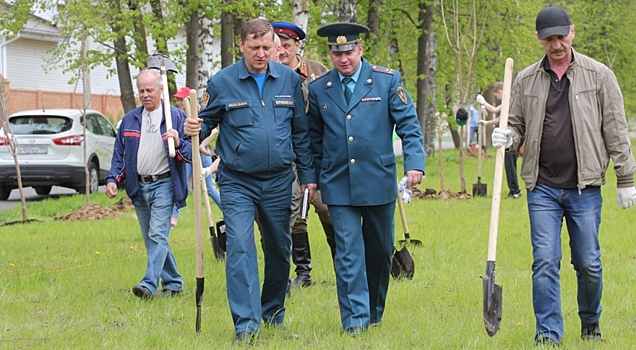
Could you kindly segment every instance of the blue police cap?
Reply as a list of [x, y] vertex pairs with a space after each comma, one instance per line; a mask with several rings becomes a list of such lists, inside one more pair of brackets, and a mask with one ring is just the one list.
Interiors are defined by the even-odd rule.
[[317, 34], [321, 37], [327, 37], [327, 43], [332, 51], [337, 52], [345, 52], [354, 49], [360, 41], [360, 33], [367, 33], [370, 31], [368, 27], [357, 23], [352, 23], [342, 22], [340, 23], [335, 23], [322, 26], [317, 30]]
[[275, 33], [279, 36], [285, 38], [293, 39], [299, 41], [305, 39], [306, 35], [304, 31], [298, 26], [292, 23], [286, 22], [279, 21], [271, 23]]

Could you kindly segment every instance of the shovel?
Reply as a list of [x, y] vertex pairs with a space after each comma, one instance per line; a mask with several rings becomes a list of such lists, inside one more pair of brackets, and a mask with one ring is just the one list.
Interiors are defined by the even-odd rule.
[[[391, 274], [395, 279], [403, 278], [412, 279], [414, 274], [414, 262], [406, 246], [410, 243], [405, 243], [400, 250], [394, 249], [392, 260]], [[399, 195], [397, 199], [403, 228], [406, 237], [408, 237], [408, 227], [402, 201]], [[410, 238], [409, 238], [404, 242], [409, 242]], [[419, 242], [420, 246], [423, 243]], [[414, 240], [410, 242], [416, 241]]]
[[[472, 193], [473, 197], [480, 196], [487, 196], [487, 184], [481, 182], [482, 160], [482, 154], [483, 136], [484, 126], [480, 123], [478, 123], [478, 176], [477, 183], [474, 183], [472, 187]], [[485, 107], [481, 106], [480, 120], [484, 119]]]
[[[487, 263], [486, 272], [483, 278], [483, 315], [485, 327], [489, 336], [494, 336], [499, 329], [502, 316], [502, 286], [495, 284], [495, 266], [499, 213], [501, 198], [501, 193], [504, 159], [504, 147], [497, 148], [492, 201]], [[513, 58], [507, 58], [505, 67], [504, 82], [499, 128], [505, 131], [507, 127], [510, 99], [513, 63]]]
[[398, 193], [398, 199], [397, 199], [402, 225], [404, 231], [404, 235], [405, 239], [397, 242], [406, 246], [412, 244], [416, 246], [420, 246], [424, 244], [421, 241], [416, 239], [411, 239], [406, 218], [403, 201]]

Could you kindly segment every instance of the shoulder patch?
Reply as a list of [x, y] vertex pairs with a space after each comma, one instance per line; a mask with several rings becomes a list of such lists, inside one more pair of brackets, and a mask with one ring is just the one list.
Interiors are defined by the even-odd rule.
[[326, 70], [317, 76], [312, 80], [310, 81], [310, 85], [311, 84], [322, 78], [330, 73], [330, 70]]
[[390, 75], [394, 75], [395, 74], [395, 70], [393, 69], [383, 67], [375, 65], [372, 65], [371, 70], [374, 72], [386, 74]]

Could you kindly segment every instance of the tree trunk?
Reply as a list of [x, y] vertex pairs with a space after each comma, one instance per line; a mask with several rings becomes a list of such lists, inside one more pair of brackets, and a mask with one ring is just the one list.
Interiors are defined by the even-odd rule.
[[[293, 23], [301, 27], [306, 33], [308, 30], [308, 20], [309, 16], [308, 7], [308, 0], [294, 0], [293, 11]], [[300, 46], [298, 50], [298, 54], [303, 55], [304, 49], [305, 40], [300, 42]]]
[[357, 22], [356, 5], [356, 0], [340, 0], [339, 14], [338, 17], [341, 22]]
[[225, 11], [221, 13], [221, 67], [224, 68], [234, 63], [234, 58], [232, 54], [231, 50], [234, 46], [234, 18], [233, 14]]
[[370, 33], [367, 33], [365, 38], [367, 42], [372, 38], [372, 43], [373, 51], [371, 57], [376, 56], [378, 51], [378, 46], [380, 43], [381, 38], [380, 21], [379, 22], [380, 14], [380, 8], [383, 0], [369, 0], [369, 7], [367, 19], [369, 30], [370, 28]]
[[133, 21], [134, 32], [132, 36], [135, 44], [135, 57], [141, 62], [145, 64], [149, 55], [147, 39], [146, 27], [143, 23], [143, 16], [142, 11], [138, 10], [138, 5], [136, 0], [128, 0], [128, 7], [130, 11], [138, 11], [137, 20]]
[[120, 0], [114, 0], [111, 4], [114, 11], [119, 15], [114, 17], [110, 23], [113, 33], [117, 33], [117, 37], [114, 40], [114, 53], [116, 64], [117, 75], [121, 93], [120, 98], [124, 111], [128, 112], [136, 107], [135, 96], [131, 78], [131, 74], [128, 56], [128, 46], [127, 48], [125, 33], [123, 33], [119, 24], [121, 12], [121, 5]]
[[214, 47], [213, 24], [212, 20], [204, 14], [200, 18], [199, 44], [200, 52], [200, 58], [198, 61], [198, 70], [196, 86], [200, 102], [207, 87], [207, 82], [211, 76], [211, 72], [214, 67]]
[[[429, 44], [429, 38], [433, 38], [431, 29], [433, 20], [433, 5], [426, 1], [422, 0], [419, 5], [418, 20], [422, 24], [417, 46], [418, 53], [417, 68], [417, 74], [418, 78], [416, 83], [417, 89], [417, 105], [416, 105], [418, 117], [424, 138], [424, 147], [428, 155], [432, 155], [434, 147], [434, 139], [436, 122], [435, 109], [435, 68], [431, 69], [431, 65], [435, 66], [436, 60], [435, 45]], [[432, 108], [433, 115], [430, 114]], [[426, 98], [430, 95], [431, 99]], [[434, 75], [430, 76], [431, 72]]]
[[[437, 95], [436, 74], [437, 70], [436, 66], [437, 60], [437, 45], [436, 32], [431, 30], [428, 34], [429, 38], [427, 48], [427, 63], [428, 73], [426, 77], [426, 83], [427, 95], [431, 97], [427, 99], [425, 119], [423, 124], [424, 128], [423, 133], [425, 138], [424, 141], [424, 147], [427, 155], [434, 155], [434, 143], [435, 131], [437, 123], [437, 112], [436, 103]], [[442, 148], [440, 147], [439, 151], [441, 152]]]
[[185, 24], [186, 28], [186, 41], [188, 46], [186, 53], [186, 86], [196, 89], [198, 81], [198, 71], [199, 65], [198, 63], [200, 59], [199, 54], [199, 35], [200, 31], [198, 13], [198, 6], [190, 14], [187, 23]]
[[[153, 13], [158, 24], [161, 28], [165, 27], [165, 22], [162, 9], [162, 0], [150, 0], [150, 5]], [[171, 59], [169, 49], [168, 51], [167, 38], [163, 34], [159, 34], [155, 39], [155, 46], [158, 53], [162, 53], [166, 55]], [[169, 92], [169, 96], [172, 96], [177, 91], [176, 84], [174, 74], [167, 74], [168, 86]]]

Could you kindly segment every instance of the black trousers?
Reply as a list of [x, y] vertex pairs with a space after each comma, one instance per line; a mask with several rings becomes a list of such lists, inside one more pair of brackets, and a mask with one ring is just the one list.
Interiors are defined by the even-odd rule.
[[509, 187], [510, 194], [515, 194], [520, 193], [519, 184], [518, 186], [517, 165], [518, 153], [513, 153], [505, 152], [505, 169], [507, 181], [508, 189]]

